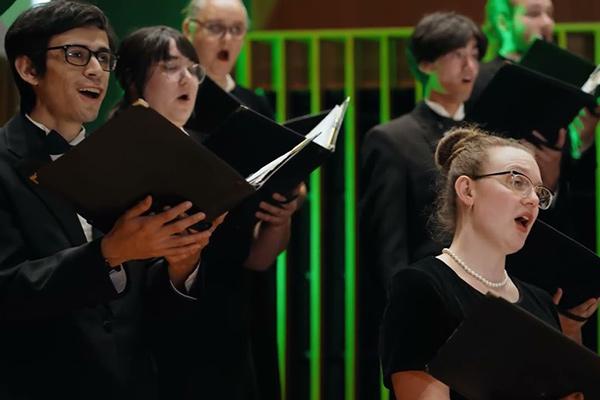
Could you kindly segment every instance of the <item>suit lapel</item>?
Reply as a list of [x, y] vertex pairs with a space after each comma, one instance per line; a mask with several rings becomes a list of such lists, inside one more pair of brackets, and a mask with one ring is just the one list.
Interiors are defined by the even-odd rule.
[[86, 241], [81, 225], [75, 212], [68, 204], [36, 183], [35, 173], [39, 167], [49, 162], [50, 159], [44, 148], [42, 138], [43, 132], [29, 121], [23, 115], [18, 115], [6, 125], [7, 148], [20, 159], [16, 163], [16, 170], [27, 186], [41, 201], [49, 210], [74, 246], [85, 243]]

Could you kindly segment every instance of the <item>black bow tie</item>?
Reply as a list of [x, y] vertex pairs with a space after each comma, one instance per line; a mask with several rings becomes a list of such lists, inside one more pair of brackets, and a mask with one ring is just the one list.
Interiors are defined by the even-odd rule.
[[73, 147], [57, 132], [53, 130], [46, 134], [44, 138], [45, 145], [47, 150], [50, 155], [61, 155], [67, 152]]

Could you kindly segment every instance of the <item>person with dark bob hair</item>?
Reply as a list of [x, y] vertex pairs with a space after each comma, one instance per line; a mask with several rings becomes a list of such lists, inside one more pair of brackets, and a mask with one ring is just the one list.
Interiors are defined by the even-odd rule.
[[30, 9], [21, 14], [8, 29], [5, 43], [14, 76], [22, 96], [22, 109], [0, 131], [0, 310], [0, 339], [3, 344], [0, 360], [0, 399], [157, 399], [155, 365], [143, 326], [158, 313], [149, 308], [155, 303], [166, 310], [163, 314], [179, 315], [196, 300], [181, 292], [192, 268], [197, 264], [197, 255], [208, 242], [211, 231], [188, 234], [188, 228], [204, 219], [202, 212], [182, 217], [192, 204], [184, 202], [156, 215], [146, 215], [153, 202], [149, 196], [125, 212], [105, 236], [97, 232], [61, 198], [37, 185], [36, 172], [41, 166], [53, 162], [86, 138], [84, 124], [95, 120], [107, 90], [110, 72], [115, 68], [114, 40], [107, 19], [97, 7], [85, 3], [57, 0]]
[[437, 12], [426, 16], [417, 24], [410, 38], [407, 51], [409, 66], [412, 72], [424, 85], [427, 81], [428, 74], [419, 69], [419, 64], [423, 62], [433, 62], [442, 56], [464, 46], [473, 39], [480, 60], [485, 55], [487, 48], [487, 39], [478, 26], [468, 17], [454, 13]]
[[[191, 100], [192, 104], [195, 102], [198, 85], [203, 81], [205, 74], [204, 69], [198, 65], [199, 59], [193, 46], [179, 31], [167, 26], [154, 26], [139, 29], [124, 38], [119, 48], [118, 54], [119, 60], [115, 72], [116, 77], [124, 92], [124, 98], [120, 105], [121, 109], [129, 106], [137, 100], [142, 98], [149, 102], [150, 106], [168, 118], [169, 113], [167, 109], [171, 108], [179, 99], [165, 97], [165, 93], [148, 93], [147, 87], [157, 68], [163, 72], [177, 72], [176, 67], [181, 66], [187, 68], [190, 76], [189, 85], [192, 89], [188, 94], [188, 98], [180, 97], [179, 102], [185, 102]], [[186, 116], [184, 111], [182, 118], [186, 118], [178, 126], [182, 127], [192, 113], [193, 107]], [[185, 77], [181, 74], [180, 86], [188, 84]], [[152, 101], [159, 97], [163, 98], [164, 102]]]
[[[242, 207], [232, 210], [222, 225], [215, 224], [210, 228], [215, 231], [208, 246], [203, 250], [200, 264], [187, 263], [186, 274], [194, 279], [186, 281], [183, 289], [193, 294], [202, 286], [202, 300], [195, 308], [193, 318], [177, 319], [168, 324], [162, 323], [151, 329], [158, 369], [162, 398], [217, 398], [226, 386], [230, 389], [228, 398], [241, 398], [255, 387], [250, 359], [247, 328], [242, 313], [246, 300], [241, 296], [243, 262], [266, 268], [286, 246], [289, 233], [289, 219], [297, 207], [297, 199], [278, 206], [261, 203], [259, 212], [266, 214], [258, 224], [251, 214], [255, 212]], [[120, 111], [141, 99], [200, 144], [204, 140], [206, 132], [195, 132], [183, 127], [195, 108], [198, 89], [204, 78], [204, 70], [198, 64], [198, 57], [193, 46], [180, 32], [165, 26], [153, 26], [136, 30], [123, 39], [118, 52], [119, 60], [116, 70], [116, 76], [124, 91], [124, 97], [119, 107]], [[177, 352], [164, 343], [180, 343], [183, 347]], [[200, 251], [191, 258], [196, 261], [200, 260]], [[274, 199], [283, 203], [284, 198], [280, 196]], [[188, 343], [199, 343], [191, 348]]]
[[[453, 236], [451, 244], [435, 256], [429, 256], [399, 271], [391, 280], [389, 299], [384, 315], [381, 332], [381, 356], [385, 385], [394, 392], [397, 399], [408, 400], [427, 399], [444, 400], [464, 398], [428, 373], [427, 366], [439, 349], [468, 314], [472, 312], [488, 293], [502, 298], [531, 313], [559, 331], [562, 327], [554, 305], [559, 299], [536, 287], [509, 276], [505, 269], [506, 256], [521, 249], [538, 215], [539, 209], [547, 209], [552, 201], [553, 193], [542, 184], [541, 175], [532, 152], [519, 142], [490, 135], [474, 128], [455, 128], [446, 134], [436, 147], [435, 161], [440, 173], [437, 219], [440, 229]], [[598, 305], [597, 299], [592, 299], [577, 307], [576, 313], [584, 318], [593, 315]], [[582, 323], [571, 322], [567, 332], [580, 331]], [[582, 399], [581, 394], [573, 394], [563, 399]]]
[[437, 254], [442, 246], [433, 240], [427, 228], [427, 211], [432, 205], [435, 198], [434, 185], [437, 174], [433, 158], [434, 148], [445, 131], [460, 124], [464, 117], [464, 103], [469, 97], [478, 72], [479, 62], [485, 51], [486, 42], [477, 26], [466, 17], [455, 13], [447, 12], [427, 15], [417, 24], [409, 41], [407, 56], [414, 76], [424, 85], [424, 98], [411, 112], [391, 121], [374, 127], [366, 135], [361, 149], [359, 176], [359, 271], [363, 292], [365, 326], [372, 326], [373, 332], [362, 335], [369, 341], [362, 346], [369, 368], [363, 368], [373, 386], [379, 387], [379, 361], [377, 357], [377, 327], [384, 308], [387, 288], [392, 274], [427, 255]]

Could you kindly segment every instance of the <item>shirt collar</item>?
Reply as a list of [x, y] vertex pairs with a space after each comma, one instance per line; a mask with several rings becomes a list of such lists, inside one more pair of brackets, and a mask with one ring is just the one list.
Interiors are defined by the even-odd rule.
[[226, 77], [226, 83], [225, 90], [226, 92], [230, 92], [233, 91], [236, 85], [235, 81], [233, 79], [230, 74], [227, 74]]
[[[73, 146], [77, 145], [85, 139], [85, 136], [86, 132], [85, 127], [82, 126], [81, 130], [77, 136], [69, 142], [68, 143]], [[51, 130], [41, 123], [38, 122], [32, 119], [29, 114], [25, 114], [26, 118], [32, 123], [43, 131], [44, 131], [46, 135], [51, 131]]]
[[446, 109], [439, 103], [432, 101], [428, 99], [425, 99], [425, 102], [429, 108], [437, 114], [443, 117], [452, 119], [456, 121], [461, 121], [465, 119], [464, 103], [462, 103], [454, 114], [455, 115], [450, 115]]

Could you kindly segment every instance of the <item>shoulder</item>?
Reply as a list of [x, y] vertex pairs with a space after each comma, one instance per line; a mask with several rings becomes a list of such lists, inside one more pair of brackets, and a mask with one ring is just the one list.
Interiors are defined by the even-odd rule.
[[274, 117], [272, 109], [266, 98], [247, 88], [243, 87], [239, 85], [236, 85], [231, 94], [239, 100], [245, 105], [257, 112], [267, 117], [272, 118]]
[[412, 112], [411, 112], [392, 120], [375, 126], [367, 132], [367, 138], [371, 136], [379, 137], [390, 137], [390, 138], [402, 136], [408, 134], [419, 126], [418, 122]]
[[374, 152], [386, 154], [386, 153], [395, 154], [409, 154], [422, 145], [422, 137], [421, 128], [418, 122], [411, 113], [398, 118], [383, 124], [378, 125], [369, 130], [365, 136], [362, 147], [363, 154]]
[[438, 259], [434, 257], [426, 257], [409, 266], [398, 271], [392, 278], [390, 285], [390, 293], [408, 292], [418, 297], [432, 295], [441, 296], [444, 291], [444, 284], [447, 279], [446, 274], [445, 265]]

